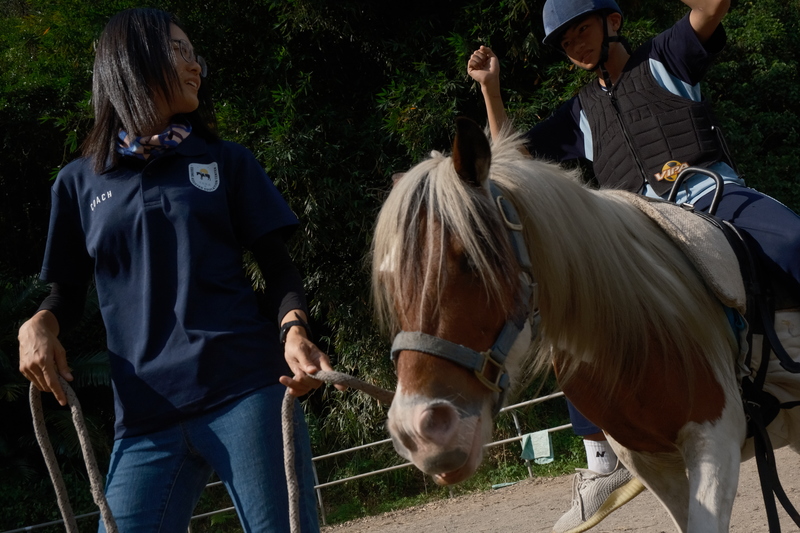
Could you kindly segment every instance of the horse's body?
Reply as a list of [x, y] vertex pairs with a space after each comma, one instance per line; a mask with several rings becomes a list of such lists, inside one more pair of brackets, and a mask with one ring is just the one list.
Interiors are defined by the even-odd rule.
[[[437, 153], [408, 172], [396, 183], [379, 216], [373, 248], [373, 286], [380, 315], [391, 330], [420, 332], [483, 352], [491, 347], [507, 320], [523, 321], [529, 311], [519, 293], [521, 267], [508, 240], [506, 225], [488, 191], [489, 179], [516, 205], [538, 290], [541, 325], [536, 341], [529, 322], [517, 339], [505, 363], [513, 386], [524, 386], [531, 373], [554, 365], [561, 388], [582, 413], [605, 430], [620, 459], [666, 506], [680, 531], [727, 532], [747, 430], [736, 373], [739, 344], [724, 309], [674, 243], [649, 219], [617, 193], [589, 190], [561, 168], [525, 157], [519, 151], [519, 141], [507, 139], [495, 144], [490, 155], [485, 135], [472, 123], [460, 122], [452, 159]], [[397, 451], [442, 484], [457, 483], [474, 473], [490, 434], [498, 395], [470, 371], [418, 349], [401, 349], [396, 358], [398, 388], [389, 415], [389, 427]], [[782, 444], [799, 442], [792, 418], [784, 415]]]

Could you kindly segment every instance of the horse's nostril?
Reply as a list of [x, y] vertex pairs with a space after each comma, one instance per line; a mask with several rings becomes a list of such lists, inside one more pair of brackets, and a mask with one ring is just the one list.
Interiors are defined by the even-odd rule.
[[417, 426], [417, 430], [420, 436], [429, 441], [441, 444], [445, 444], [449, 439], [455, 429], [458, 416], [456, 409], [452, 405], [443, 403], [426, 408], [418, 415]]
[[455, 418], [455, 411], [450, 405], [442, 404], [426, 409], [421, 416], [420, 424], [423, 429], [435, 430], [440, 428], [443, 429], [449, 427], [453, 422]]

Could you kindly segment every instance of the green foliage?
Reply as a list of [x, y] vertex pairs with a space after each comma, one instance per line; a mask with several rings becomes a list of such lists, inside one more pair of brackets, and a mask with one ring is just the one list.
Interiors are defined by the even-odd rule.
[[743, 2], [726, 18], [730, 44], [708, 76], [708, 85], [737, 162], [749, 185], [775, 197], [795, 210], [800, 208], [800, 182], [797, 171], [800, 161], [798, 120], [800, 116], [800, 76], [796, 51], [800, 45], [800, 14], [797, 2], [768, 1], [761, 2]]
[[[151, 5], [169, 10], [181, 17], [197, 50], [208, 59], [222, 137], [247, 145], [265, 167], [303, 224], [289, 244], [305, 279], [315, 331], [338, 369], [388, 388], [395, 387], [387, 343], [372, 325], [367, 260], [374, 218], [391, 185], [391, 174], [407, 169], [432, 150], [448, 150], [454, 117], [461, 114], [485, 122], [485, 112], [478, 88], [466, 74], [467, 58], [481, 43], [492, 47], [501, 60], [503, 93], [511, 117], [520, 129], [539, 122], [590, 79], [591, 74], [574, 71], [560, 53], [541, 44], [540, 12], [545, 0], [459, 0], [393, 3], [358, 0], [231, 0], [224, 2], [177, 0], [134, 2], [130, 0], [8, 0], [0, 5], [0, 273], [0, 404], [6, 429], [0, 431], [0, 505], [13, 501], [15, 487], [4, 480], [22, 480], [26, 491], [44, 490], [23, 480], [42, 475], [25, 405], [27, 384], [16, 369], [16, 327], [34, 311], [44, 289], [29, 277], [40, 267], [48, 221], [49, 188], [54, 172], [74, 157], [91, 123], [89, 96], [94, 41], [111, 14], [134, 5]], [[800, 4], [795, 0], [735, 1], [725, 22], [730, 42], [708, 75], [702, 89], [714, 105], [737, 160], [749, 183], [798, 210], [800, 84], [796, 52], [800, 47]], [[357, 392], [338, 393], [331, 388], [311, 394], [305, 402], [316, 455], [384, 438], [385, 407]], [[80, 396], [95, 432], [101, 457], [108, 453], [112, 411], [102, 326], [93, 294], [81, 325], [64, 339]], [[329, 489], [332, 516], [347, 507], [371, 513], [380, 507], [364, 495], [375, 494], [413, 502], [419, 493], [442, 496], [442, 491], [412, 469], [389, 474], [377, 487], [366, 481]], [[626, 14], [624, 32], [635, 46], [687, 13], [683, 2], [621, 1]], [[528, 474], [505, 448], [491, 451], [476, 487]], [[83, 479], [72, 440], [56, 406], [48, 405], [52, 433], [71, 479]], [[384, 452], [369, 452], [321, 466], [323, 478], [339, 470], [358, 472], [366, 465], [398, 460], [389, 447]], [[566, 412], [538, 407], [527, 411], [531, 428], [563, 419]], [[554, 437], [563, 454], [581, 463], [582, 451], [564, 431]], [[513, 434], [513, 424], [501, 417], [497, 435]], [[261, 281], [256, 268], [248, 267], [256, 285]]]
[[[29, 483], [0, 483], [0, 505], [3, 510], [3, 515], [0, 519], [0, 527], [4, 531], [18, 527], [53, 521], [62, 519], [55, 503], [56, 497], [53, 487], [46, 474]], [[64, 479], [69, 499], [76, 514], [95, 511], [96, 507], [93, 503], [88, 482], [85, 478], [73, 473], [65, 473]], [[79, 531], [83, 533], [97, 532], [97, 518], [87, 518], [78, 521]], [[42, 533], [62, 533], [66, 530], [63, 524], [35, 530]]]
[[[3, 424], [0, 428], [0, 507], [5, 511], [0, 517], [0, 529], [4, 530], [59, 518], [53, 490], [34, 433], [28, 401], [29, 383], [18, 370], [19, 362], [17, 332], [23, 321], [33, 314], [47, 291], [47, 287], [35, 277], [16, 279], [0, 274], [0, 408]], [[101, 326], [98, 332], [98, 311], [96, 295], [92, 289], [89, 294], [85, 315], [74, 330], [65, 335], [64, 342], [76, 350], [69, 349], [69, 362], [77, 379], [71, 384], [81, 400], [92, 447], [103, 469], [110, 453], [109, 433], [114, 413], [109, 410], [110, 390], [108, 375], [108, 358], [104, 348], [105, 337]], [[95, 507], [90, 492], [81, 450], [69, 409], [58, 406], [49, 393], [42, 396], [48, 435], [65, 478], [75, 513], [91, 512]], [[87, 523], [80, 527], [92, 529]]]
[[77, 145], [86, 133], [89, 123], [86, 108], [87, 94], [91, 87], [92, 41], [104, 19], [96, 12], [94, 4], [74, 0], [60, 2], [56, 7], [49, 2], [19, 1], [6, 6], [0, 26], [0, 125], [0, 216], [2, 269], [16, 275], [28, 275], [38, 268], [43, 253], [48, 217], [49, 181], [54, 171], [73, 158]]

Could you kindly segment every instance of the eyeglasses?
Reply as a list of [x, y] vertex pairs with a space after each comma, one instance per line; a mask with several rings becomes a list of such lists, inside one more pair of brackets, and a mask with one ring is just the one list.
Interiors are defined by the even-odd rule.
[[201, 77], [206, 78], [208, 69], [206, 62], [203, 57], [196, 54], [193, 48], [190, 47], [189, 43], [182, 39], [172, 39], [171, 41], [178, 44], [181, 57], [188, 63], [197, 62], [201, 68]]

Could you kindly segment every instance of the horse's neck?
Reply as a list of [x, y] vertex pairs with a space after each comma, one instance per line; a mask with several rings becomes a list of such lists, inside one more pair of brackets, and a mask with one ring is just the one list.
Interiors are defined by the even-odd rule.
[[[588, 360], [596, 353], [609, 353], [618, 347], [631, 351], [644, 350], [646, 341], [640, 330], [647, 321], [640, 316], [640, 310], [652, 301], [652, 289], [646, 276], [634, 271], [653, 268], [643, 264], [642, 240], [653, 237], [640, 213], [624, 202], [570, 183], [565, 184], [556, 179], [545, 198], [538, 196], [530, 205], [528, 235], [534, 273], [540, 285], [542, 318], [556, 347]], [[651, 245], [655, 247], [663, 243], [657, 242]]]
[[532, 253], [535, 273], [542, 283], [557, 289], [577, 305], [584, 304], [587, 297], [593, 299], [597, 291], [607, 291], [612, 286], [625, 283], [624, 274], [625, 261], [619, 260], [631, 253], [631, 238], [646, 220], [626, 202], [580, 187], [570, 185], [567, 192], [553, 196], [548, 201], [538, 204], [530, 213], [530, 229], [535, 238], [531, 245], [538, 248]]

